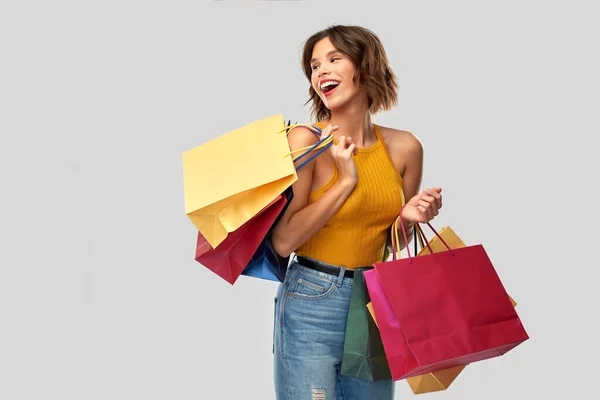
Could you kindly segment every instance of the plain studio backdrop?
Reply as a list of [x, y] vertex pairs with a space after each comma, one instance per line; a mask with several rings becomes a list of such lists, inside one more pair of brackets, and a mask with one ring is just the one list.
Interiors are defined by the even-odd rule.
[[[433, 227], [451, 226], [468, 244], [483, 244], [510, 295], [518, 302], [517, 310], [531, 339], [504, 356], [468, 366], [446, 392], [418, 396], [424, 399], [600, 399], [598, 306], [600, 302], [597, 251], [598, 203], [596, 147], [600, 101], [597, 7], [593, 1], [510, 1], [496, 2], [458, 1], [339, 2], [309, 1], [122, 1], [5, 1], [0, 7], [0, 112], [1, 152], [0, 399], [273, 399], [272, 344], [274, 282], [242, 277], [233, 287], [194, 260], [196, 230], [184, 212], [182, 153], [220, 135], [258, 119], [278, 114], [295, 122], [308, 122], [308, 86], [300, 67], [301, 45], [311, 34], [334, 23], [365, 25], [380, 36], [400, 83], [399, 104], [393, 111], [375, 116], [376, 123], [414, 132], [422, 141], [426, 152], [423, 187], [442, 186], [445, 204]], [[405, 380], [397, 383], [397, 400], [415, 397]]]

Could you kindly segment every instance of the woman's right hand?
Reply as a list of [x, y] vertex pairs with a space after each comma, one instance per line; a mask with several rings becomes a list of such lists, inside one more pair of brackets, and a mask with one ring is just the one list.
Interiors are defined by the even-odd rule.
[[[358, 154], [358, 147], [355, 145], [350, 137], [341, 136], [337, 145], [331, 144], [330, 151], [339, 174], [339, 181], [354, 187], [358, 180], [358, 175], [355, 163], [354, 164], [353, 156]], [[326, 138], [340, 127], [336, 125], [329, 125], [322, 131], [321, 138]]]

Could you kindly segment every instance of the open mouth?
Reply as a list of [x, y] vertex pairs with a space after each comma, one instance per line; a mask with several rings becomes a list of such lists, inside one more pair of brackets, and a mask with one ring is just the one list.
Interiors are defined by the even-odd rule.
[[327, 94], [331, 92], [338, 86], [340, 82], [336, 81], [327, 81], [320, 86], [320, 88], [323, 94]]

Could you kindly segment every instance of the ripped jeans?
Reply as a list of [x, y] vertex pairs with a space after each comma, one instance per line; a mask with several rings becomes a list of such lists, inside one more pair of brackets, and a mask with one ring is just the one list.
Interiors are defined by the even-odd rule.
[[275, 299], [275, 314], [273, 339], [274, 343], [274, 376], [276, 400], [392, 400], [394, 396], [394, 382], [390, 380], [372, 382], [341, 375], [340, 372], [349, 302], [353, 280], [343, 277], [343, 269], [339, 277], [310, 269], [293, 260], [288, 269], [284, 282], [279, 285]]

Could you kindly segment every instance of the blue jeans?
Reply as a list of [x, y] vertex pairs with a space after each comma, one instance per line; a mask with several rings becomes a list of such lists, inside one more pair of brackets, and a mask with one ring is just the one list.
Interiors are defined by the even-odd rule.
[[274, 375], [276, 400], [390, 400], [394, 398], [394, 382], [390, 380], [371, 382], [340, 375], [340, 368], [342, 357], [349, 302], [353, 280], [343, 277], [343, 269], [339, 277], [310, 269], [293, 260], [288, 269], [284, 282], [279, 285], [275, 299], [274, 342]]

